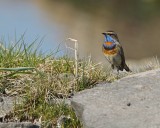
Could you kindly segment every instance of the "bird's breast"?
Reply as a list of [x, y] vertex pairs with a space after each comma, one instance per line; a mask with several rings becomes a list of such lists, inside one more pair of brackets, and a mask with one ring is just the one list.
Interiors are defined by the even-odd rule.
[[110, 63], [115, 65], [116, 66], [122, 65], [121, 64], [122, 60], [121, 56], [118, 51], [118, 48], [115, 48], [111, 50], [107, 50], [103, 48], [103, 52], [105, 56]]
[[110, 50], [108, 50], [103, 47], [103, 53], [106, 55], [113, 55], [117, 54], [118, 50], [116, 47]]

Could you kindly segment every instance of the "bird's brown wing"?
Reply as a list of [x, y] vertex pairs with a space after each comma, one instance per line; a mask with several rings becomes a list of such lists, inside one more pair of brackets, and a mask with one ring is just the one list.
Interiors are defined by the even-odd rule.
[[119, 50], [119, 54], [121, 57], [121, 67], [123, 70], [125, 63], [125, 58], [123, 49], [121, 45], [119, 43], [118, 46]]
[[119, 45], [120, 51], [121, 60], [122, 60], [121, 64], [121, 68], [124, 69], [129, 72], [130, 71], [131, 71], [128, 66], [127, 66], [125, 62], [125, 58], [123, 49], [121, 45]]

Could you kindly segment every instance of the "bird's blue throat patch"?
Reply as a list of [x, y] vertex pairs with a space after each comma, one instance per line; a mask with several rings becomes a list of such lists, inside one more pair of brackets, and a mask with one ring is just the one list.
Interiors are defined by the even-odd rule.
[[111, 50], [115, 48], [116, 46], [115, 41], [111, 36], [107, 35], [105, 35], [105, 43], [103, 45], [104, 49], [109, 50]]

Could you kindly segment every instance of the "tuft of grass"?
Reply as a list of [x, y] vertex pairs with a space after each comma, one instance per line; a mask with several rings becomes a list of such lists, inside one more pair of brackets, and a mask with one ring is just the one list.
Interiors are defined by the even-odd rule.
[[[30, 67], [36, 67], [37, 65], [38, 64], [43, 62], [44, 58], [42, 54], [38, 51], [38, 48], [41, 43], [41, 42], [39, 43], [35, 42], [39, 39], [35, 39], [33, 42], [29, 43], [25, 43], [24, 36], [26, 35], [24, 34], [19, 38], [21, 39], [17, 40], [13, 43], [8, 44], [8, 46], [1, 41], [0, 54], [0, 67], [8, 68], [15, 67], [25, 67], [23, 66]], [[4, 46], [6, 47], [3, 47]]]

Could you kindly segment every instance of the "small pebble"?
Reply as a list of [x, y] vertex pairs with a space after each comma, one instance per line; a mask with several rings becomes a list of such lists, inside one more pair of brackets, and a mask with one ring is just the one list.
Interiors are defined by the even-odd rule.
[[131, 106], [131, 103], [127, 103], [127, 106]]

